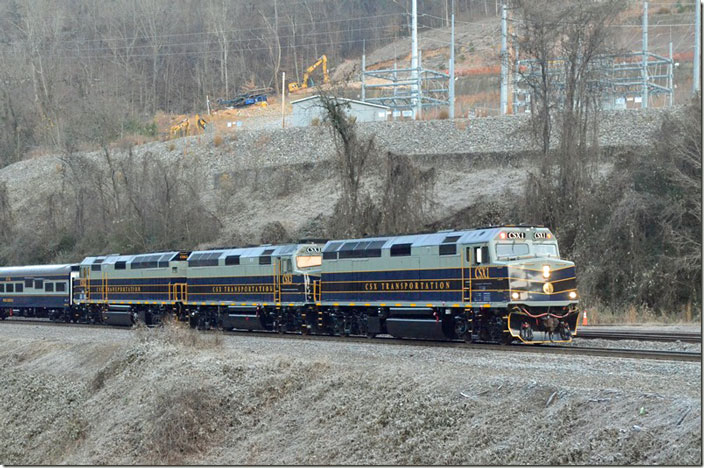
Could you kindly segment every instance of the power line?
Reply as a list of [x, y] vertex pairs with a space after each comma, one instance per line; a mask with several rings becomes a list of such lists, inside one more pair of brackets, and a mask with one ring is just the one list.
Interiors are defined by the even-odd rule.
[[[205, 51], [190, 51], [168, 52], [162, 52], [154, 54], [145, 54], [129, 55], [129, 58], [135, 58], [173, 56], [186, 55], [199, 56], [204, 55], [219, 54], [220, 50], [207, 50]], [[100, 55], [90, 55], [86, 56], [78, 55], [55, 55], [52, 57], [59, 58], [94, 59], [100, 59], [104, 58], [108, 59], [116, 57], [114, 54], [102, 54]], [[326, 45], [333, 45], [351, 43], [358, 43], [368, 39], [362, 38], [353, 40], [339, 41], [326, 41]], [[290, 44], [288, 45], [281, 45], [281, 49], [290, 49], [300, 47], [312, 46], [315, 44]], [[372, 40], [383, 40], [398, 39], [397, 35], [381, 36]], [[255, 48], [246, 48], [245, 52], [256, 51], [269, 50], [271, 47], [259, 47]]]
[[[226, 42], [230, 44], [245, 42], [260, 41], [268, 39], [286, 39], [293, 38], [293, 39], [342, 33], [384, 30], [395, 26], [391, 24], [383, 26], [362, 28], [352, 28], [301, 34], [281, 35], [256, 36], [248, 38], [230, 39]], [[152, 44], [141, 44], [143, 45], [106, 47], [90, 47], [86, 48], [78, 47], [73, 48], [63, 47], [56, 50], [61, 51], [74, 51], [82, 53], [86, 52], [101, 51], [132, 50], [136, 49], [151, 48], [155, 46]], [[205, 41], [193, 42], [167, 43], [159, 45], [159, 47], [200, 46], [213, 44], [218, 39], [210, 39]]]
[[[694, 23], [678, 23], [676, 24], [649, 24], [648, 27], [669, 27], [690, 26], [694, 26]], [[543, 24], [539, 21], [535, 21], [516, 19], [508, 19], [508, 21], [513, 23], [520, 24]], [[554, 22], [549, 22], [549, 25], [563, 25], [580, 26], [584, 26], [584, 23], [579, 23], [556, 21]], [[638, 28], [642, 28], [642, 25], [638, 24], [631, 25], [619, 24], [613, 24], [605, 26], [607, 27]]]
[[[219, 32], [215, 31], [206, 31], [186, 33], [178, 33], [158, 35], [145, 35], [122, 38], [116, 38], [84, 39], [75, 39], [57, 40], [56, 43], [61, 43], [84, 42], [82, 43], [95, 42], [128, 41], [141, 40], [151, 40], [159, 38], [176, 37], [203, 35], [215, 35], [223, 33], [244, 32], [249, 32], [261, 30], [269, 30], [269, 26], [261, 26], [261, 27], [238, 29], [232, 29]], [[405, 13], [400, 12], [378, 15], [373, 15], [351, 18], [323, 21], [317, 21], [306, 23], [298, 23], [294, 26], [298, 27], [347, 22], [366, 20], [394, 16], [405, 15]], [[25, 41], [13, 41], [6, 44], [11, 45], [21, 44]], [[289, 28], [291, 25], [287, 23], [279, 26]]]

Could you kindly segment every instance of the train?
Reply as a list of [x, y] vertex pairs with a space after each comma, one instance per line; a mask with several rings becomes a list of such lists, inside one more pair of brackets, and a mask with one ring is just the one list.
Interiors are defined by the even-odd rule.
[[138, 323], [155, 326], [167, 317], [187, 322], [194, 328], [349, 336], [390, 335], [399, 338], [504, 343], [515, 341], [526, 343], [570, 342], [577, 332], [579, 297], [574, 263], [560, 257], [558, 243], [551, 230], [542, 226], [505, 225], [463, 230], [449, 230], [420, 234], [333, 240], [305, 239], [295, 243], [189, 251], [179, 250], [132, 255], [111, 254], [87, 257], [77, 264], [0, 267], [0, 316], [43, 317], [56, 321], [128, 326]]

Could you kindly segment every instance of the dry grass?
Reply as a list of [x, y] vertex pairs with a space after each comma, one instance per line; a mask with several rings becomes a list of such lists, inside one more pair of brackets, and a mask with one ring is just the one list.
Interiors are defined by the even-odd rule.
[[182, 464], [186, 462], [188, 457], [209, 451], [212, 447], [211, 441], [217, 435], [220, 428], [219, 420], [224, 416], [218, 404], [217, 390], [211, 386], [201, 388], [180, 388], [164, 392], [157, 396], [149, 421], [151, 423], [143, 436], [145, 440], [145, 447], [150, 455], [150, 463], [159, 464]]
[[222, 135], [218, 134], [216, 134], [213, 139], [213, 143], [215, 147], [217, 147], [221, 146], [223, 142], [223, 138]]
[[[679, 310], [670, 310], [666, 311], [653, 309], [644, 305], [631, 304], [618, 306], [611, 306], [600, 303], [589, 302], [582, 305], [582, 310], [587, 310], [588, 325], [635, 324], [675, 324], [701, 322], [701, 311], [690, 304], [685, 305]], [[578, 323], [582, 323], [581, 315]]]
[[165, 319], [159, 327], [151, 328], [141, 325], [136, 325], [134, 337], [141, 343], [151, 342], [173, 346], [180, 347], [202, 349], [216, 349], [222, 347], [223, 339], [222, 333], [213, 330], [208, 333], [204, 333], [197, 330], [193, 329], [186, 323], [170, 319]]
[[[635, 366], [591, 359], [588, 366], [574, 365], [574, 361], [548, 357], [541, 362], [521, 357], [503, 362], [491, 353], [465, 353], [458, 350], [431, 351], [416, 347], [329, 343], [303, 344], [295, 340], [278, 340], [261, 337], [234, 337], [221, 349], [203, 350], [182, 339], [190, 330], [172, 322], [159, 329], [137, 328], [144, 341], [125, 342], [121, 331], [109, 346], [95, 343], [106, 330], [84, 330], [71, 345], [60, 347], [38, 336], [31, 339], [3, 336], [0, 357], [24, 347], [27, 357], [24, 361], [0, 365], [4, 403], [0, 403], [0, 422], [5, 430], [0, 458], [14, 464], [208, 464], [288, 464], [292, 465], [343, 464], [425, 465], [496, 464], [699, 464], [701, 457], [701, 393], [698, 387], [684, 384], [700, 377], [699, 367], [667, 364]], [[525, 402], [521, 411], [505, 411], [517, 401]], [[544, 445], [544, 450], [525, 452], [524, 445]], [[636, 414], [643, 405], [649, 410], [645, 416]], [[85, 355], [98, 356], [85, 366]], [[631, 431], [635, 423], [644, 429]], [[469, 372], [456, 373], [458, 366]]]

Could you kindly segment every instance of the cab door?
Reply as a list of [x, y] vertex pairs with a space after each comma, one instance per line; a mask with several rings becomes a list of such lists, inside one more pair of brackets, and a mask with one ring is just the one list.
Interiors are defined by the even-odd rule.
[[91, 300], [90, 287], [90, 273], [91, 269], [90, 266], [80, 266], [80, 285], [83, 289], [83, 298], [86, 302]]
[[472, 247], [466, 247], [461, 250], [462, 274], [462, 301], [466, 303], [471, 303], [472, 275]]
[[[483, 290], [489, 288], [487, 281], [489, 278], [489, 253], [488, 246], [484, 245], [477, 245], [475, 246], [468, 246], [464, 248], [463, 255], [463, 278], [463, 301], [471, 303], [474, 299], [472, 294], [478, 290]], [[484, 296], [481, 300], [487, 300]]]
[[278, 257], [274, 257], [272, 262], [273, 270], [273, 283], [274, 288], [273, 295], [273, 303], [277, 304], [281, 303], [281, 295], [282, 273], [282, 268], [281, 259]]

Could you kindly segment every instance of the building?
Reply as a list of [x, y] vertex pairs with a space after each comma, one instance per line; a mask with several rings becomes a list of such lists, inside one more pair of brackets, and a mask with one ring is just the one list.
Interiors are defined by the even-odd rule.
[[[306, 126], [310, 126], [314, 120], [318, 122], [323, 122], [326, 116], [326, 114], [319, 95], [316, 95], [297, 100], [292, 102], [293, 111], [290, 119], [291, 125], [297, 127]], [[348, 103], [347, 113], [351, 116], [355, 117], [357, 122], [386, 121], [389, 114], [390, 116], [390, 108], [386, 106], [355, 100], [343, 98], [333, 98], [340, 102]]]

